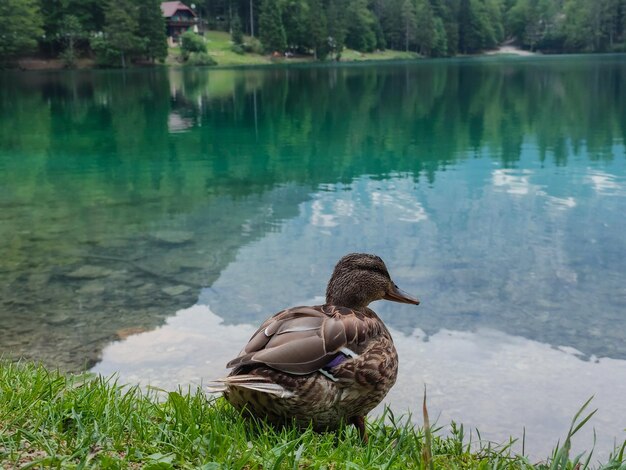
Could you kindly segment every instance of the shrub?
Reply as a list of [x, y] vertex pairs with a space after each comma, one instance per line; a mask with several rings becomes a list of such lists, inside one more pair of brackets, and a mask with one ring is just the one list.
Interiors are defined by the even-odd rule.
[[240, 44], [234, 44], [231, 48], [231, 50], [237, 54], [241, 55], [245, 54], [246, 51], [245, 51], [243, 46]]
[[256, 38], [249, 38], [242, 46], [244, 51], [249, 53], [262, 54], [264, 53], [263, 47], [260, 41]]
[[191, 52], [188, 57], [186, 64], [194, 66], [212, 66], [217, 64], [215, 60], [211, 56], [205, 52]]
[[96, 64], [103, 67], [119, 67], [120, 63], [120, 53], [111, 47], [109, 43], [101, 36], [93, 36], [90, 41], [90, 45], [95, 54]]
[[69, 48], [67, 48], [62, 52], [60, 53], [59, 57], [62, 61], [64, 65], [65, 68], [73, 68], [76, 66], [77, 58], [75, 51]]
[[241, 22], [239, 15], [235, 14], [231, 23], [231, 39], [235, 45], [241, 45], [244, 39], [243, 34]]
[[188, 56], [192, 53], [206, 53], [206, 46], [203, 38], [197, 34], [192, 31], [187, 31], [180, 36], [181, 42], [181, 50], [184, 57]]

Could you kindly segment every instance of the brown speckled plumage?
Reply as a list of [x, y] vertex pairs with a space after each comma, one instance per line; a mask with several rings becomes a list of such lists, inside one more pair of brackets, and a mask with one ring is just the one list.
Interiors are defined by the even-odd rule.
[[294, 421], [303, 428], [311, 424], [315, 430], [335, 430], [342, 422], [355, 424], [365, 439], [363, 419], [385, 396], [397, 378], [398, 358], [391, 335], [379, 317], [367, 305], [374, 300], [385, 299], [419, 305], [418, 300], [399, 290], [391, 280], [383, 261], [377, 256], [365, 254], [351, 254], [342, 258], [336, 266], [328, 286], [325, 306], [297, 307], [284, 310], [265, 321], [252, 337], [239, 356], [227, 364], [233, 370], [216, 390], [223, 391], [227, 400], [237, 408], [278, 425]]

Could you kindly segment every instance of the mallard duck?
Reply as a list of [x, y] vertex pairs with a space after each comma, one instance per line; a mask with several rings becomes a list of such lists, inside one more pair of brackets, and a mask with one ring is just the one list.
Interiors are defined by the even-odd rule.
[[342, 257], [335, 267], [326, 292], [325, 305], [288, 308], [267, 319], [254, 334], [239, 355], [226, 365], [233, 371], [212, 391], [222, 391], [226, 399], [236, 408], [277, 425], [294, 422], [301, 427], [311, 426], [317, 431], [337, 429], [342, 422], [354, 424], [363, 439], [367, 440], [364, 417], [381, 402], [396, 381], [398, 366], [398, 357], [390, 333], [380, 318], [368, 306], [371, 302], [382, 299], [418, 305], [420, 300], [403, 292], [394, 284], [382, 259], [375, 255], [354, 253]]

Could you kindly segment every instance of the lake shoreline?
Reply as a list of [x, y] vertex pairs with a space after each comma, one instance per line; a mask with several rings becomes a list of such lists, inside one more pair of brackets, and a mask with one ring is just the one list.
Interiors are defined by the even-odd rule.
[[[347, 54], [350, 58], [337, 61], [332, 60], [318, 61], [312, 58], [284, 58], [274, 59], [271, 55], [261, 56], [266, 62], [256, 62], [257, 57], [252, 54], [244, 54], [243, 58], [247, 58], [251, 61], [237, 64], [231, 63], [223, 63], [211, 66], [189, 66], [182, 63], [178, 63], [171, 53], [165, 63], [148, 63], [136, 64], [127, 68], [131, 69], [162, 68], [206, 68], [215, 69], [256, 67], [338, 65], [361, 63], [388, 63], [412, 61], [433, 60], [433, 59], [420, 56], [416, 53], [403, 51], [389, 50], [364, 53], [349, 50]], [[13, 70], [26, 71], [114, 70], [118, 67], [99, 67], [94, 59], [88, 58], [79, 59], [75, 67], [66, 67], [62, 60], [57, 58], [51, 59], [46, 59], [34, 57], [25, 57], [18, 60]], [[460, 55], [440, 59], [480, 58], [491, 57], [527, 57], [542, 56], [543, 54], [532, 52], [508, 45], [478, 54]], [[214, 55], [214, 58], [219, 59], [219, 55]]]

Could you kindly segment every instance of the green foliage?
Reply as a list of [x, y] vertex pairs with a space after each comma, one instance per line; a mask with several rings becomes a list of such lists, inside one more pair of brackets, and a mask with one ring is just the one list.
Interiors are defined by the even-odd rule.
[[615, 50], [616, 46], [626, 41], [626, 26], [624, 22], [626, 15], [626, 2], [622, 0], [596, 0], [592, 1], [582, 0], [515, 0], [505, 14], [506, 34], [514, 37], [523, 47], [533, 50], [542, 50], [552, 52], [594, 52]]
[[376, 38], [376, 49], [383, 51], [386, 47], [386, 41], [383, 30], [378, 17], [375, 17], [374, 31]]
[[244, 45], [238, 44], [233, 44], [233, 46], [231, 48], [232, 51], [239, 55], [243, 55], [247, 52], [246, 51], [243, 46]]
[[348, 32], [348, 27], [350, 20], [348, 16], [348, 4], [349, 0], [336, 0], [329, 3], [327, 10], [327, 26], [329, 37], [329, 52], [333, 54], [338, 61], [345, 46], [346, 37]]
[[[404, 0], [402, 4], [402, 16], [404, 24], [403, 26], [404, 32], [405, 51], [409, 51], [409, 46], [415, 44], [418, 27], [418, 13], [415, 2], [414, 0]], [[419, 13], [420, 15], [420, 19], [424, 19], [427, 12], [430, 13], [430, 9], [426, 7], [426, 5], [430, 6], [428, 1], [422, 0], [420, 7], [422, 7]], [[428, 18], [429, 26], [432, 25], [432, 13]], [[428, 31], [420, 31], [421, 34], [426, 35]], [[430, 31], [429, 38], [432, 37], [432, 31]], [[428, 48], [430, 50], [430, 44]]]
[[75, 58], [77, 54], [77, 43], [83, 49], [88, 45], [95, 54], [97, 63], [103, 66], [125, 66], [134, 59], [142, 55], [151, 60], [163, 60], [167, 55], [167, 43], [165, 35], [165, 25], [158, 0], [121, 0], [117, 1], [81, 0], [48, 1], [41, 0], [44, 22], [45, 36], [42, 40], [43, 50], [53, 55], [57, 50], [65, 50], [63, 57], [66, 61]]
[[594, 31], [590, 20], [593, 7], [590, 3], [584, 0], [569, 0], [565, 5], [564, 12], [566, 19], [563, 26], [563, 30], [565, 37], [565, 44], [568, 49], [574, 51], [592, 51], [594, 44]]
[[404, 25], [402, 19], [402, 10], [403, 0], [388, 0], [380, 3], [380, 23], [385, 36], [386, 42], [388, 47], [399, 50], [404, 48]]
[[[626, 48], [626, 0], [234, 0], [213, 0], [197, 4], [197, 11], [215, 28], [230, 29], [233, 44], [244, 45], [244, 31], [251, 32], [252, 23], [265, 52], [282, 52], [288, 49], [322, 58], [330, 55], [337, 60], [345, 47], [367, 52], [385, 48], [418, 51], [425, 56], [448, 56], [460, 53], [479, 53], [507, 41], [533, 51], [560, 52], [585, 52], [618, 51]], [[104, 65], [115, 65], [110, 58], [124, 65], [141, 56], [153, 61], [167, 57], [167, 45], [159, 0], [3, 0], [0, 4], [1, 18], [13, 18], [0, 24], [0, 61], [26, 55], [39, 43], [42, 52], [54, 57], [69, 47], [64, 57], [71, 62], [79, 52], [88, 52], [90, 42], [86, 40], [103, 32], [108, 43], [104, 49], [96, 39], [98, 62]], [[81, 34], [68, 35], [68, 25]]]
[[96, 64], [101, 67], [116, 67], [120, 65], [121, 55], [118, 50], [114, 49], [110, 43], [101, 35], [90, 38], [90, 46], [94, 53]]
[[77, 57], [74, 50], [69, 48], [66, 48], [59, 56], [59, 57], [63, 62], [65, 67], [68, 68], [72, 68], [76, 67]]
[[241, 22], [241, 20], [238, 14], [235, 14], [232, 20], [231, 25], [231, 39], [235, 45], [239, 45], [243, 44], [244, 40]]
[[40, 0], [41, 10], [44, 21], [44, 35], [40, 41], [41, 49], [52, 56], [68, 47], [66, 34], [68, 22], [76, 20], [79, 26], [76, 30], [80, 30], [83, 34], [77, 38], [83, 48], [86, 44], [83, 40], [89, 35], [103, 31], [106, 6], [107, 2], [99, 0], [70, 0], [56, 1]]
[[459, 4], [460, 0], [453, 2], [447, 2], [443, 0], [439, 0], [435, 9], [436, 14], [442, 19], [446, 37], [447, 50], [445, 55], [452, 56], [457, 54], [459, 50], [459, 21], [458, 17], [459, 13]]
[[264, 47], [265, 51], [270, 53], [277, 52], [282, 53], [287, 47], [285, 30], [283, 25], [280, 6], [277, 0], [263, 0], [261, 7], [261, 12], [259, 17], [260, 39]]
[[77, 17], [73, 15], [66, 15], [63, 25], [60, 31], [65, 43], [65, 48], [60, 57], [63, 61], [66, 67], [70, 68], [75, 66], [77, 55], [75, 45], [76, 41], [85, 37], [85, 32], [82, 28], [82, 25]]
[[192, 31], [187, 31], [180, 36], [181, 44], [181, 50], [185, 58], [189, 56], [189, 54], [194, 53], [206, 53], [206, 45], [204, 40], [201, 36], [197, 34]]
[[125, 67], [134, 59], [143, 56], [151, 60], [163, 60], [167, 55], [167, 44], [164, 30], [165, 26], [160, 9], [160, 3], [156, 0], [110, 0], [106, 8], [104, 27], [104, 34], [95, 34], [90, 41], [91, 48], [95, 52], [97, 64], [104, 66], [120, 66]]
[[138, 33], [139, 26], [138, 19], [138, 10], [131, 0], [110, 0], [106, 13], [104, 30], [105, 34], [104, 39], [107, 44], [107, 48], [119, 55], [121, 61], [121, 65], [124, 69], [130, 60], [145, 49], [145, 38], [140, 37]]
[[[136, 386], [121, 386], [115, 379], [89, 376], [67, 376], [33, 365], [2, 362], [0, 366], [0, 412], [2, 431], [0, 435], [0, 460], [10, 468], [27, 465], [37, 468], [203, 468], [352, 468], [429, 469], [440, 468], [540, 470], [587, 468], [591, 456], [571, 457], [571, 437], [586, 424], [593, 413], [583, 415], [589, 401], [576, 414], [563, 445], [558, 445], [545, 463], [532, 465], [526, 457], [512, 453], [513, 440], [501, 446], [468, 436], [463, 427], [453, 423], [447, 436], [442, 436], [441, 428], [432, 429], [429, 423], [425, 399], [423, 410], [425, 429], [414, 426], [409, 419], [398, 419], [388, 410], [381, 418], [368, 420], [369, 443], [363, 444], [351, 425], [335, 433], [320, 433], [292, 428], [275, 429], [261, 422], [245, 420], [222, 399], [208, 399], [202, 390], [144, 393]], [[618, 448], [603, 464], [603, 468], [624, 468], [624, 448]]]
[[434, 20], [434, 26], [433, 45], [431, 51], [431, 55], [434, 57], [441, 57], [447, 55], [448, 45], [446, 33], [443, 21], [441, 18], [437, 17]]
[[367, 0], [350, 0], [350, 20], [348, 24], [346, 40], [346, 46], [362, 52], [372, 52], [376, 47], [377, 43], [375, 29], [376, 20], [374, 14], [368, 7]]
[[505, 14], [505, 25], [509, 35], [515, 37], [522, 46], [531, 50], [562, 48], [563, 44], [561, 18], [562, 16], [557, 4], [552, 0], [517, 0]]
[[577, 0], [566, 0], [563, 10], [565, 19], [562, 23], [562, 32], [564, 37], [566, 49], [572, 51], [594, 52], [612, 50], [616, 44], [626, 40], [626, 34], [624, 22], [626, 17], [626, 4], [621, 0], [596, 0], [592, 2]]
[[139, 2], [138, 23], [138, 35], [142, 37], [144, 41], [144, 47], [142, 51], [149, 60], [164, 60], [167, 56], [168, 50], [166, 33], [165, 32], [165, 21], [161, 13], [159, 0], [142, 0]]
[[459, 45], [462, 52], [467, 53], [475, 53], [493, 47], [498, 43], [497, 32], [493, 20], [493, 13], [485, 0], [461, 0], [459, 16]]
[[[319, 25], [310, 23], [312, 16], [325, 16], [324, 10], [320, 8], [319, 1], [315, 0], [284, 0], [281, 4], [281, 13], [283, 26], [285, 31], [286, 41], [289, 48], [294, 50], [299, 49], [304, 51], [312, 47], [311, 35], [316, 33], [313, 30]], [[312, 2], [318, 2], [314, 6]]]
[[321, 0], [309, 0], [308, 28], [310, 45], [314, 52], [314, 57], [319, 60], [323, 60], [328, 56], [330, 49], [328, 38], [329, 35], [326, 15]]
[[11, 60], [29, 53], [37, 46], [37, 40], [40, 39], [43, 33], [43, 24], [39, 6], [36, 0], [2, 0], [0, 3], [0, 63]]
[[185, 31], [180, 37], [180, 48], [186, 65], [216, 65], [215, 59], [208, 54], [206, 44], [203, 37], [191, 31]]
[[205, 66], [216, 65], [216, 61], [207, 53], [207, 47], [203, 37], [191, 31], [187, 31], [180, 36], [181, 40], [181, 50], [183, 58], [185, 61], [186, 65], [199, 66]]
[[426, 56], [430, 56], [435, 45], [435, 19], [436, 19], [432, 8], [428, 0], [417, 0], [417, 4], [415, 24], [415, 38], [414, 36], [419, 53]]
[[[60, 3], [64, 15], [71, 14], [76, 16], [85, 31], [93, 32], [102, 31], [105, 23], [106, 11], [111, 8], [109, 2], [101, 0], [64, 0], [60, 2], [54, 2], [47, 0], [42, 0], [43, 3]], [[123, 0], [121, 4], [132, 5], [132, 3], [127, 3]], [[143, 2], [143, 0], [134, 0], [134, 2]]]
[[245, 42], [242, 46], [245, 52], [250, 53], [258, 54], [262, 54], [263, 52], [263, 47], [259, 39], [255, 38], [247, 38]]
[[186, 62], [187, 65], [196, 66], [212, 66], [217, 64], [215, 60], [206, 52], [190, 52]]

